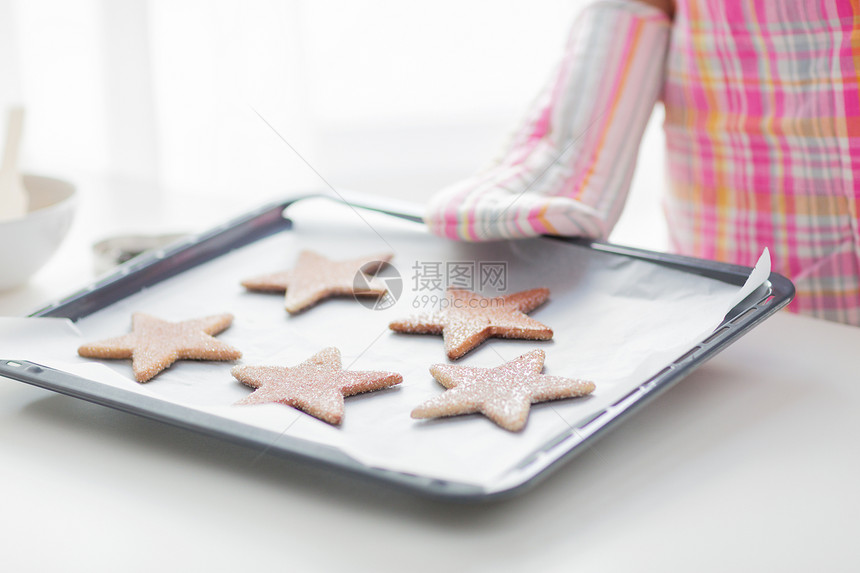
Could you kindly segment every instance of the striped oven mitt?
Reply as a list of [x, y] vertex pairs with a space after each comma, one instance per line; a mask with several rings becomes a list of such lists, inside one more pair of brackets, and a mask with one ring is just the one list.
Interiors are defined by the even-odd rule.
[[563, 58], [548, 85], [536, 100], [521, 127], [513, 133], [502, 153], [486, 169], [437, 193], [430, 201], [424, 219], [433, 233], [458, 240], [483, 241], [548, 234], [605, 239], [619, 218], [633, 174], [640, 140], [654, 105], [660, 95], [671, 24], [667, 15], [658, 9], [632, 0], [601, 0], [587, 7], [574, 22]]

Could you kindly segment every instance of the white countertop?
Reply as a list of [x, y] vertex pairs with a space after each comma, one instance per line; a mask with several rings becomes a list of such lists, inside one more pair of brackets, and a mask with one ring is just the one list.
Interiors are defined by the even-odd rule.
[[[531, 490], [510, 500], [476, 505], [460, 505], [430, 500], [161, 424], [5, 379], [0, 380], [0, 466], [2, 470], [0, 568], [5, 571], [227, 570], [364, 571], [860, 571], [860, 381], [860, 329], [782, 313], [772, 317]], [[54, 262], [31, 286], [0, 295], [0, 314], [23, 314], [64, 291], [54, 277], [69, 277], [68, 263]]]

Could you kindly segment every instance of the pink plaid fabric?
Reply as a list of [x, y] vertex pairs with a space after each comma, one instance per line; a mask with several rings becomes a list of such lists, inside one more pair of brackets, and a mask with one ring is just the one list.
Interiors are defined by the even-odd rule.
[[684, 254], [744, 264], [753, 262], [765, 246], [770, 249], [775, 270], [793, 279], [798, 291], [791, 310], [860, 326], [860, 93], [857, 88], [860, 65], [860, 0], [678, 0], [668, 56], [663, 96], [666, 112], [665, 126], [671, 187], [664, 203], [673, 250]]

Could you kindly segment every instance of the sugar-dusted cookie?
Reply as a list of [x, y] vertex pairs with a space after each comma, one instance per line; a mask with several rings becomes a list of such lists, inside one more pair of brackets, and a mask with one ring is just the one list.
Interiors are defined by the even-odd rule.
[[344, 414], [344, 397], [394, 386], [402, 382], [402, 375], [391, 372], [369, 371], [346, 371], [342, 369], [341, 356], [337, 348], [331, 347], [323, 350], [295, 367], [266, 366], [237, 366], [232, 369], [232, 374], [243, 384], [257, 389], [235, 404], [244, 405], [278, 402], [300, 409], [313, 416], [334, 425], [340, 424]]
[[393, 255], [389, 253], [362, 257], [343, 261], [333, 261], [313, 251], [305, 250], [300, 253], [294, 269], [264, 275], [243, 280], [241, 284], [248, 290], [268, 292], [285, 292], [285, 309], [292, 314], [303, 310], [326, 298], [339, 295], [382, 296], [387, 292], [383, 282], [374, 277], [366, 281], [356, 279], [358, 272], [373, 273], [390, 260]]
[[433, 365], [430, 369], [431, 374], [448, 390], [414, 409], [411, 414], [414, 419], [431, 418], [472, 413], [481, 413], [503, 428], [512, 431], [518, 431], [526, 425], [531, 403], [588, 395], [596, 388], [593, 382], [541, 374], [545, 358], [544, 350], [534, 350], [496, 368], [483, 368], [444, 364]]
[[187, 359], [214, 360], [235, 360], [241, 357], [241, 352], [233, 347], [212, 337], [223, 331], [231, 325], [233, 318], [232, 314], [223, 314], [179, 322], [170, 322], [142, 313], [134, 313], [132, 317], [132, 333], [121, 336], [83, 345], [78, 350], [79, 356], [91, 358], [122, 359], [131, 358], [134, 375], [138, 382], [146, 382], [178, 360]]
[[490, 337], [512, 338], [536, 340], [547, 340], [552, 338], [553, 332], [550, 328], [526, 315], [549, 299], [549, 289], [538, 288], [498, 297], [487, 298], [464, 289], [448, 289], [441, 309], [435, 312], [416, 316], [408, 319], [391, 322], [389, 327], [396, 332], [418, 334], [442, 334], [445, 350], [449, 359], [457, 359], [476, 347]]

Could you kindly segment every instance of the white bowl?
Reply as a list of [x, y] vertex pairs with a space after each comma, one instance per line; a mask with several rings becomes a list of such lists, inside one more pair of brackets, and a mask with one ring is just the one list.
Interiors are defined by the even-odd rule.
[[71, 226], [76, 204], [75, 187], [68, 182], [52, 178], [25, 174], [23, 177], [24, 185], [30, 196], [30, 205], [28, 213], [21, 219], [0, 222], [0, 290], [9, 289], [23, 284], [47, 262], [58, 248]]

